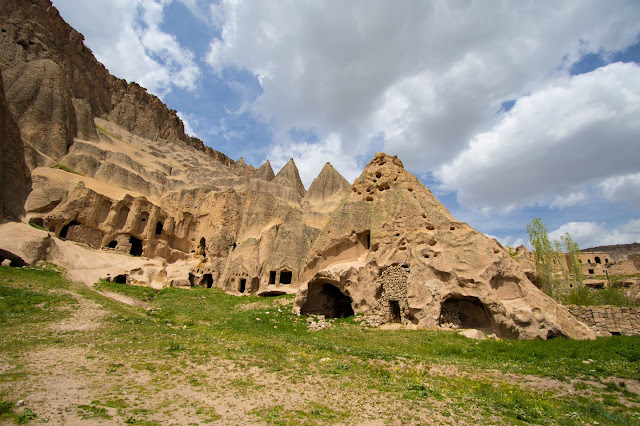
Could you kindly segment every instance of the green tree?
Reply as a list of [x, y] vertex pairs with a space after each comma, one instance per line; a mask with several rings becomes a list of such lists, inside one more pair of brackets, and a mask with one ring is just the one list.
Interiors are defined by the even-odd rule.
[[579, 261], [579, 247], [577, 243], [572, 240], [571, 236], [567, 233], [560, 237], [567, 256], [567, 261], [569, 269], [570, 274], [573, 274], [574, 279], [577, 286], [581, 287], [583, 283], [582, 267]]
[[578, 255], [579, 249], [578, 245], [567, 232], [560, 237], [560, 241], [550, 241], [546, 227], [540, 218], [534, 218], [527, 226], [530, 242], [535, 252], [536, 269], [539, 275], [538, 284], [543, 291], [552, 296], [559, 296], [569, 290], [572, 279], [577, 287], [581, 287], [583, 281], [582, 268]]
[[527, 226], [527, 230], [530, 242], [535, 252], [535, 259], [536, 267], [539, 277], [538, 279], [541, 289], [549, 295], [553, 295], [554, 289], [552, 272], [553, 248], [548, 236], [548, 231], [541, 218], [534, 218]]

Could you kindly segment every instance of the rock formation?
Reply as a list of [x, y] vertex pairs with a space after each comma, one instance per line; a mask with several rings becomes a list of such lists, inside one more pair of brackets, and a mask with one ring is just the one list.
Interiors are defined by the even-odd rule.
[[302, 182], [299, 176], [298, 170], [293, 160], [294, 159], [290, 159], [284, 167], [278, 172], [273, 180], [273, 182], [285, 187], [293, 188], [300, 197], [304, 197], [306, 191]]
[[372, 159], [315, 240], [301, 275], [302, 285], [295, 300], [294, 309], [299, 312], [338, 316], [353, 312], [380, 315], [385, 322], [395, 321], [425, 327], [441, 325], [468, 328], [476, 328], [508, 338], [546, 338], [560, 336], [583, 338], [591, 336], [591, 332], [554, 301], [535, 287], [499, 243], [476, 231], [465, 223], [457, 222], [417, 178], [406, 171], [398, 158], [379, 153]]
[[[7, 82], [0, 97], [0, 125], [3, 132], [1, 174], [3, 215], [16, 219], [22, 218], [47, 231], [36, 230], [23, 223], [5, 224], [0, 231], [0, 257], [18, 265], [50, 260], [66, 267], [71, 277], [91, 284], [100, 278], [141, 285], [219, 287], [232, 294], [276, 295], [296, 292], [295, 311], [337, 317], [364, 313], [368, 323], [396, 322], [413, 327], [471, 327], [508, 338], [592, 337], [594, 333], [536, 288], [506, 251], [497, 243], [455, 219], [413, 175], [405, 171], [400, 160], [380, 152], [351, 186], [328, 162], [306, 192], [293, 159], [275, 175], [268, 160], [256, 170], [241, 158], [236, 162], [184, 133], [184, 127], [176, 113], [140, 86], [111, 76], [83, 44], [83, 37], [64, 22], [48, 0], [8, 0], [0, 3], [0, 69]], [[31, 169], [33, 189], [29, 194], [29, 172], [24, 159]]]
[[15, 121], [5, 97], [3, 81], [0, 75], [0, 202], [0, 224], [5, 219], [18, 220], [25, 215], [25, 200], [31, 188], [31, 179], [29, 170], [25, 162], [24, 148], [19, 127]]

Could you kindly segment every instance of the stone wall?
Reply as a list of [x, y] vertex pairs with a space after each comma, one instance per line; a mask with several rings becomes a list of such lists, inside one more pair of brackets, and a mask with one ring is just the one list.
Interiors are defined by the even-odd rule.
[[640, 307], [636, 307], [632, 308], [628, 307], [600, 306], [585, 306], [569, 305], [567, 307], [574, 316], [585, 323], [601, 336], [616, 335], [640, 335]]
[[[400, 320], [403, 324], [407, 320], [407, 316], [409, 312], [407, 297], [407, 273], [406, 269], [398, 265], [394, 265], [383, 271], [380, 278], [381, 286], [381, 293], [380, 300], [381, 314], [386, 322], [392, 322]], [[401, 318], [395, 318], [391, 302], [395, 302], [398, 304]]]

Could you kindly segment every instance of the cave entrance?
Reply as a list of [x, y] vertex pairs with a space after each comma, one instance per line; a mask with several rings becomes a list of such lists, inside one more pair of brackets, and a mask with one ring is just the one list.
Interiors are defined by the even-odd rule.
[[125, 275], [117, 275], [113, 280], [114, 283], [122, 284], [126, 284], [127, 282], [127, 276]]
[[108, 243], [107, 247], [111, 249], [115, 249], [117, 247], [117, 243], [118, 244], [116, 240], [112, 240], [112, 241]]
[[301, 314], [306, 315], [314, 314], [323, 315], [328, 318], [345, 318], [354, 315], [351, 298], [345, 294], [333, 284], [320, 282], [309, 283], [309, 288], [307, 300], [301, 309]]
[[212, 288], [213, 284], [213, 281], [212, 274], [208, 273], [203, 275], [203, 282], [205, 283], [207, 288]]
[[271, 285], [276, 284], [276, 271], [270, 271], [269, 278], [269, 284]]
[[68, 231], [71, 226], [74, 226], [79, 225], [81, 224], [74, 220], [63, 226], [59, 234], [59, 238], [63, 239], [66, 238], [67, 238]]
[[142, 242], [141, 240], [135, 237], [131, 236], [129, 240], [129, 242], [131, 245], [130, 254], [133, 256], [141, 256], [143, 251]]
[[244, 293], [246, 289], [246, 280], [247, 279], [244, 278], [240, 279], [239, 290], [240, 293]]
[[460, 328], [471, 329], [476, 329], [490, 333], [494, 332], [494, 328], [489, 315], [484, 305], [477, 297], [453, 297], [444, 301], [442, 305], [439, 320], [439, 325], [447, 324], [456, 326]]
[[401, 323], [402, 321], [401, 311], [400, 308], [399, 301], [393, 300], [389, 302], [390, 311], [392, 322], [395, 323]]

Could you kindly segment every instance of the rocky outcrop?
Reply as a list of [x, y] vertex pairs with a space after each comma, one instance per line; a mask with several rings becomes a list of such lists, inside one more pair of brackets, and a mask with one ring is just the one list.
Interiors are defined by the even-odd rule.
[[56, 63], [48, 59], [43, 59], [24, 63], [3, 72], [3, 78], [5, 82], [5, 92], [12, 111], [19, 124], [24, 140], [41, 153], [57, 160], [66, 154], [77, 133], [77, 125], [75, 111], [63, 71]]
[[[293, 307], [298, 312], [340, 316], [351, 309], [356, 313], [386, 315], [388, 321], [396, 321], [421, 327], [452, 326], [456, 328], [474, 328], [506, 338], [547, 338], [565, 336], [578, 339], [594, 338], [593, 332], [570, 315], [568, 311], [535, 287], [505, 250], [495, 241], [476, 231], [465, 223], [458, 222], [415, 177], [406, 171], [398, 158], [378, 153], [354, 183], [349, 194], [332, 215], [310, 250], [306, 266], [301, 275], [302, 283]], [[387, 269], [399, 266], [405, 269], [401, 274], [384, 274]]]
[[349, 191], [351, 186], [347, 180], [329, 163], [327, 162], [318, 176], [314, 179], [305, 196], [305, 200], [322, 201], [327, 200], [335, 196], [342, 197]]
[[[159, 99], [134, 82], [129, 83], [111, 75], [105, 67], [95, 59], [90, 49], [83, 44], [84, 37], [64, 21], [50, 0], [6, 0], [0, 6], [0, 68], [2, 72], [20, 76], [27, 63], [46, 59], [53, 62], [60, 68], [62, 76], [55, 74], [56, 79], [63, 78], [65, 86], [69, 89], [67, 97], [87, 101], [94, 117], [106, 117], [135, 134], [154, 141], [163, 140], [194, 148], [204, 153], [212, 159], [228, 166], [233, 165], [233, 159], [207, 146], [199, 139], [184, 134], [184, 126], [175, 110], [170, 109]], [[28, 67], [30, 77], [21, 79], [21, 85], [36, 87], [39, 81], [38, 71]], [[71, 133], [75, 136], [75, 113], [68, 117]], [[74, 111], [65, 100], [65, 111]], [[64, 150], [56, 149], [54, 155], [58, 155]], [[51, 73], [48, 67], [46, 77], [51, 78]], [[82, 124], [87, 121], [81, 116]], [[68, 147], [70, 140], [66, 139]]]
[[4, 87], [2, 78], [0, 78], [0, 202], [0, 223], [5, 219], [12, 220], [18, 220], [25, 215], [25, 201], [31, 189], [31, 178], [29, 170], [25, 162], [24, 148], [19, 127], [15, 121], [4, 94]]
[[257, 169], [253, 177], [257, 179], [262, 179], [266, 181], [272, 181], [275, 177], [275, 175], [271, 166], [270, 162], [267, 160]]
[[302, 182], [300, 178], [298, 170], [293, 159], [290, 159], [285, 165], [277, 174], [273, 180], [273, 182], [285, 187], [293, 188], [301, 198], [305, 195], [306, 191]]
[[77, 138], [90, 141], [99, 141], [99, 137], [95, 126], [90, 104], [86, 100], [73, 98], [72, 102], [74, 107], [77, 124]]

